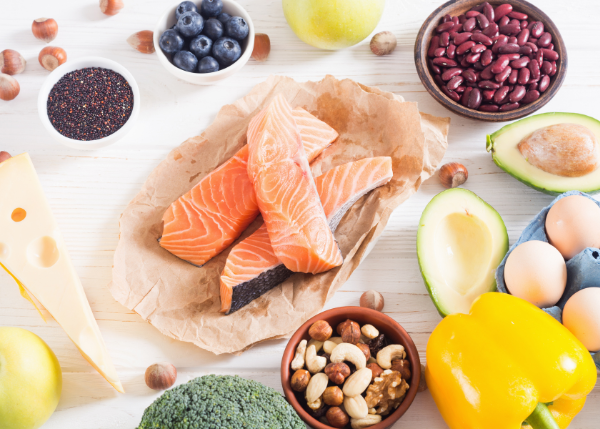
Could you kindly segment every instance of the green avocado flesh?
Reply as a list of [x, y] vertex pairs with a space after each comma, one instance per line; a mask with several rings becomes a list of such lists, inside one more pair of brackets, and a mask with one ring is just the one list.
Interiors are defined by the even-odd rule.
[[557, 112], [534, 115], [505, 126], [487, 137], [486, 151], [491, 151], [494, 162], [506, 172], [525, 184], [542, 192], [552, 195], [558, 195], [571, 190], [577, 190], [588, 193], [595, 193], [600, 191], [600, 168], [588, 174], [578, 177], [567, 177], [555, 175], [542, 170], [530, 164], [523, 156], [518, 148], [519, 142], [538, 129], [562, 123], [578, 124], [586, 127], [596, 135], [596, 139], [600, 142], [600, 121], [588, 116], [574, 113], [561, 113]]
[[417, 251], [420, 270], [433, 303], [442, 317], [456, 313], [468, 313], [473, 301], [482, 294], [496, 289], [495, 271], [508, 250], [508, 237], [506, 228], [500, 215], [489, 205], [472, 192], [461, 188], [453, 188], [440, 193], [431, 200], [423, 212], [419, 224], [417, 236]]

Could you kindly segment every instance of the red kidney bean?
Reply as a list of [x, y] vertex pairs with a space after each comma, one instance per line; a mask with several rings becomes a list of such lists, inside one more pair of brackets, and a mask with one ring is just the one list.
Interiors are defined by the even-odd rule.
[[529, 23], [527, 22], [529, 21], [524, 20], [522, 21], [521, 22], [521, 29], [525, 29], [527, 28]]
[[474, 46], [470, 49], [471, 54], [472, 53], [480, 53], [486, 50], [488, 48], [484, 45], [482, 44], [478, 44]]
[[516, 85], [514, 89], [510, 92], [509, 97], [509, 101], [510, 103], [514, 103], [520, 101], [524, 96], [526, 92], [525, 86], [521, 85]]
[[510, 64], [512, 68], [521, 69], [527, 66], [530, 61], [530, 57], [523, 56], [518, 59], [513, 60]]
[[443, 20], [444, 24], [446, 22], [452, 21], [452, 16], [450, 14], [445, 14], [447, 15], [444, 15]]
[[517, 38], [514, 36], [512, 36], [508, 38], [508, 43], [511, 44], [517, 44]]
[[476, 11], [469, 11], [465, 14], [466, 18], [473, 18], [480, 14], [480, 12]]
[[523, 98], [522, 97], [521, 103], [526, 104], [528, 104], [533, 102], [537, 100], [540, 96], [540, 92], [536, 90], [528, 90]]
[[482, 96], [481, 92], [479, 88], [472, 88], [474, 89], [470, 92], [467, 104], [467, 107], [473, 109], [478, 109], [481, 104], [482, 100]]
[[461, 100], [461, 104], [463, 104], [463, 106], [467, 107], [470, 94], [473, 89], [472, 87], [467, 87], [463, 93]]
[[466, 55], [462, 57], [460, 61], [460, 66], [464, 68], [468, 68], [472, 66], [471, 64], [467, 62], [466, 57]]
[[430, 57], [434, 57], [434, 54], [435, 50], [439, 47], [439, 36], [433, 36], [429, 47], [427, 55]]
[[480, 111], [489, 112], [496, 112], [499, 110], [499, 106], [491, 104], [483, 104], [485, 105], [481, 105], [479, 108]]
[[[499, 73], [504, 70], [507, 65], [508, 67], [509, 61], [510, 61], [508, 57], [504, 55], [502, 55], [492, 64], [491, 68], [491, 72], [495, 74]], [[436, 59], [432, 61], [437, 65], [441, 65], [439, 64], [435, 63]]]
[[481, 57], [480, 60], [477, 62], [473, 64], [473, 68], [478, 71], [480, 71], [484, 69], [486, 67], [481, 64]]
[[534, 79], [539, 79], [541, 74], [540, 71], [539, 62], [537, 61], [529, 61], [531, 62], [527, 65], [531, 73], [531, 77]]
[[457, 102], [460, 100], [460, 95], [457, 93], [453, 91], [448, 90], [445, 86], [442, 86], [441, 89], [446, 95], [454, 101]]
[[557, 70], [557, 66], [555, 61], [552, 62], [553, 67], [553, 71], [548, 75], [550, 76], [554, 76], [556, 74]]
[[455, 26], [456, 25], [455, 23], [451, 21], [448, 21], [441, 24], [436, 27], [436, 32], [441, 33], [443, 32], [452, 30]]
[[538, 39], [536, 38], [530, 37], [529, 42], [531, 42], [537, 46]]
[[532, 49], [532, 52], [535, 53], [538, 51], [538, 46], [531, 42], [531, 38], [529, 42], [526, 42], [525, 46], [530, 47], [528, 48]]
[[509, 74], [508, 83], [514, 85], [518, 80], [518, 75], [519, 71], [515, 69], [513, 71], [512, 69], [510, 76]]
[[441, 76], [442, 80], [447, 81], [448, 81], [454, 77], [462, 74], [463, 70], [459, 68], [449, 68], [444, 71]]
[[502, 112], [511, 111], [519, 108], [520, 107], [520, 103], [516, 102], [512, 103], [510, 103], [500, 106], [499, 111]]
[[446, 53], [448, 58], [453, 59], [455, 58], [456, 46], [456, 45], [452, 43], [451, 42], [446, 50]]
[[460, 24], [459, 23], [459, 17], [457, 16], [453, 17], [452, 17], [451, 21], [456, 25]]
[[476, 45], [476, 42], [472, 41], [468, 41], [459, 45], [456, 50], [456, 55], [462, 55], [469, 51], [470, 49]]
[[546, 49], [541, 49], [541, 50], [543, 53], [543, 58], [551, 61], [555, 61], [558, 60], [559, 56], [558, 52], [552, 50]]
[[483, 9], [483, 13], [486, 17], [488, 19], [489, 23], [493, 23], [495, 19], [495, 16], [494, 9], [489, 3], [485, 3]]
[[474, 29], [473, 31], [474, 35], [476, 33], [480, 33], [483, 31], [480, 29]]
[[553, 68], [552, 63], [548, 61], [543, 61], [541, 69], [541, 73], [549, 75], [552, 72]]
[[508, 37], [504, 35], [500, 35], [498, 39], [496, 40], [492, 46], [492, 49], [493, 53], [498, 53], [499, 48], [502, 46], [506, 45], [508, 42]]
[[461, 24], [465, 22], [466, 21], [466, 17], [465, 14], [462, 14], [458, 16], [459, 22]]
[[537, 21], [532, 23], [529, 27], [531, 31], [531, 36], [535, 38], [540, 38], [540, 37], [544, 32], [544, 25], [541, 21]]
[[439, 45], [441, 47], [447, 47], [449, 44], [449, 34], [448, 32], [444, 32], [440, 34]]
[[473, 64], [479, 61], [481, 54], [479, 53], [472, 53], [466, 56], [466, 61], [471, 64]]
[[463, 25], [463, 30], [467, 32], [470, 32], [474, 30], [476, 26], [477, 23], [475, 18], [468, 18]]
[[434, 65], [436, 65], [444, 67], [456, 67], [458, 64], [454, 60], [442, 57], [437, 57], [439, 58], [435, 58], [432, 60]]
[[517, 44], [520, 46], [524, 46], [526, 42], [527, 42], [529, 38], [530, 32], [528, 29], [522, 29], [517, 36]]
[[550, 77], [547, 75], [546, 75], [541, 78], [541, 79], [538, 86], [538, 90], [542, 93], [545, 92], [548, 87], [550, 83]]
[[510, 22], [510, 18], [507, 17], [507, 16], [503, 16], [498, 22], [498, 25], [501, 26], [506, 25]]
[[538, 83], [536, 82], [532, 83], [529, 83], [528, 86], [528, 91], [530, 91], [537, 90], [538, 86]]
[[446, 52], [446, 48], [445, 48], [439, 47], [441, 48], [437, 48], [434, 52], [434, 56], [436, 57], [440, 57], [445, 56]]
[[485, 102], [489, 102], [493, 99], [494, 93], [495, 95], [496, 90], [483, 90], [482, 93], [482, 101]]
[[476, 11], [481, 13], [483, 11], [484, 3], [477, 5], [471, 8], [470, 10], [472, 11]]
[[494, 9], [495, 21], [499, 20], [506, 15], [507, 15], [512, 12], [513, 8], [512, 5], [508, 4], [501, 4]]
[[498, 53], [503, 54], [518, 53], [520, 48], [520, 46], [516, 44], [510, 43], [508, 43], [504, 45], [499, 47], [498, 52]]
[[492, 22], [489, 25], [486, 29], [482, 31], [483, 34], [489, 37], [494, 37], [498, 35], [499, 35], [499, 28], [497, 24]]
[[501, 104], [506, 98], [509, 91], [509, 87], [507, 86], [502, 86], [497, 90], [496, 90], [493, 101], [497, 104]]
[[493, 43], [491, 39], [489, 37], [482, 33], [476, 33], [472, 35], [471, 40], [475, 42], [481, 43], [486, 46], [491, 46]]
[[499, 32], [506, 35], [513, 36], [517, 34], [521, 31], [520, 25], [511, 24], [508, 24], [504, 25], [500, 25], [499, 28]]
[[462, 75], [464, 79], [465, 79], [467, 83], [474, 83], [477, 81], [477, 77], [474, 71], [469, 69], [462, 71]]
[[510, 11], [512, 12], [508, 13], [508, 17], [515, 19], [522, 20], [526, 20], [528, 19], [528, 15], [520, 12], [514, 11]]
[[493, 59], [493, 53], [491, 50], [487, 50], [483, 52], [480, 59], [481, 63], [482, 66], [486, 67], [491, 64], [491, 63]]
[[457, 46], [470, 40], [472, 36], [472, 32], [463, 32], [465, 33], [460, 33], [453, 37], [453, 41], [456, 46], [457, 44]]
[[487, 17], [483, 14], [479, 14], [476, 18], [479, 28], [483, 30], [487, 28], [489, 25], [489, 21]]
[[554, 44], [552, 43], [549, 44], [551, 45], [548, 45], [547, 49], [552, 50], [554, 50]]
[[459, 93], [463, 93], [464, 92], [466, 87], [461, 85], [462, 86], [458, 86], [455, 90], [455, 92]]
[[480, 78], [484, 80], [488, 80], [492, 79], [494, 75], [491, 70], [492, 66], [491, 64], [490, 66], [486, 67], [480, 74]]
[[495, 75], [494, 80], [499, 83], [502, 83], [508, 78], [512, 71], [512, 67], [508, 66], [506, 68], [499, 73]]
[[435, 74], [437, 75], [434, 75], [434, 80], [435, 82], [439, 87], [443, 87], [445, 85], [440, 76], [440, 75]]
[[447, 88], [452, 91], [455, 91], [460, 85], [464, 80], [465, 79], [461, 76], [454, 76], [453, 78], [449, 80], [447, 84]]
[[501, 86], [497, 83], [493, 82], [489, 80], [487, 80], [479, 82], [478, 87], [484, 89], [497, 89]]
[[549, 32], [545, 32], [539, 38], [537, 44], [540, 47], [545, 47], [549, 46], [552, 41], [552, 37], [550, 33]]
[[509, 60], [510, 61], [516, 60], [516, 59], [520, 58], [520, 54], [516, 53], [512, 53], [510, 54], [504, 54]]
[[519, 54], [529, 56], [527, 55], [531, 55], [533, 51], [532, 51], [531, 47], [527, 46], [521, 46], [519, 50]]
[[517, 81], [519, 85], [524, 85], [528, 83], [530, 78], [530, 70], [527, 68], [520, 68], [519, 73]]
[[509, 22], [509, 25], [515, 25], [519, 26], [519, 29], [521, 29], [521, 24], [519, 20], [515, 19], [511, 19]]
[[535, 55], [535, 61], [538, 62], [538, 66], [539, 64], [540, 68], [543, 63], [543, 51], [540, 49]]

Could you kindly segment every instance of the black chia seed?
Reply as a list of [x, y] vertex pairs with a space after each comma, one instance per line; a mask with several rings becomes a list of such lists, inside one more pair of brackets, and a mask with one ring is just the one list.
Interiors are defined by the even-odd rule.
[[131, 114], [134, 102], [133, 92], [127, 80], [119, 73], [103, 68], [84, 68], [66, 74], [54, 85], [48, 97], [47, 108], [49, 119], [56, 130], [61, 134], [72, 139], [84, 141], [97, 140], [108, 136], [119, 130], [127, 121]]

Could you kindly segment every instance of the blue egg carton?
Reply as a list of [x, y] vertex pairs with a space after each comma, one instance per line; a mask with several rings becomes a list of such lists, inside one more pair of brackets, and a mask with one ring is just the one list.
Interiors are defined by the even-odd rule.
[[[567, 272], [567, 285], [564, 293], [556, 306], [541, 309], [562, 323], [562, 311], [568, 299], [579, 290], [590, 287], [600, 287], [600, 249], [594, 248], [587, 248], [566, 262]], [[549, 209], [559, 200], [570, 195], [580, 195], [590, 199], [600, 207], [600, 203], [589, 195], [579, 191], [569, 191], [560, 195], [548, 206], [543, 209], [529, 224], [524, 230], [515, 244], [511, 247], [498, 267], [495, 274], [498, 292], [509, 293], [504, 281], [504, 272], [506, 261], [511, 252], [519, 245], [525, 242], [535, 240], [549, 242], [545, 229], [545, 222]], [[600, 352], [592, 354], [597, 367], [600, 371]]]

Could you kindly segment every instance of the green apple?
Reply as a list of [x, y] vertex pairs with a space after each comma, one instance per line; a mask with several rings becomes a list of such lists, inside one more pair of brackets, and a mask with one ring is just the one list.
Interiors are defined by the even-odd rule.
[[288, 23], [297, 36], [306, 43], [321, 49], [336, 50], [355, 45], [367, 37], [377, 25], [381, 17], [386, 0], [283, 0], [283, 10]]
[[0, 429], [36, 429], [42, 426], [55, 410], [60, 399], [62, 388], [62, 372], [56, 356], [44, 341], [36, 335], [24, 329], [13, 327], [0, 327]]

